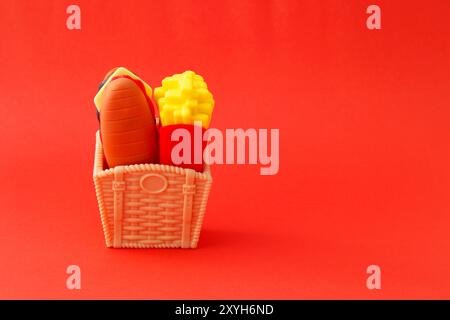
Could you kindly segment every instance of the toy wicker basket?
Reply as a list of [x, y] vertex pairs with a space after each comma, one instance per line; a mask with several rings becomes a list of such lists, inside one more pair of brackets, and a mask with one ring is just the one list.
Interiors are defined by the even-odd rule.
[[196, 248], [198, 242], [212, 180], [209, 167], [205, 165], [205, 171], [201, 173], [195, 171], [174, 166], [155, 164], [144, 164], [124, 166], [117, 166], [111, 169], [105, 169], [105, 160], [99, 132], [96, 133], [96, 146], [93, 176], [100, 214], [107, 247], [126, 248]]

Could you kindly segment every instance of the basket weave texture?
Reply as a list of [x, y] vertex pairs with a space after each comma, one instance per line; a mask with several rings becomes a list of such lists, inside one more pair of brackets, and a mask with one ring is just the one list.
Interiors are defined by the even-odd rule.
[[174, 166], [155, 164], [144, 164], [124, 166], [119, 166], [109, 169], [104, 169], [105, 160], [100, 136], [97, 131], [96, 138], [96, 146], [93, 176], [97, 199], [107, 247], [128, 248], [196, 248], [198, 242], [212, 180], [209, 167], [205, 165], [205, 171], [201, 173], [195, 171]]

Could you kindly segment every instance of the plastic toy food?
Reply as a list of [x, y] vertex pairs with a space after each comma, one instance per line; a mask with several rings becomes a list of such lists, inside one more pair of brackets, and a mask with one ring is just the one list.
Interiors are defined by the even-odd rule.
[[103, 101], [103, 91], [107, 84], [114, 78], [127, 76], [136, 80], [137, 80], [144, 86], [147, 97], [152, 97], [152, 88], [136, 75], [127, 69], [123, 67], [116, 67], [109, 71], [106, 75], [104, 79], [99, 86], [99, 90], [94, 98], [94, 103], [98, 111], [100, 111], [100, 107]]
[[209, 127], [211, 116], [214, 106], [213, 96], [209, 91], [203, 78], [192, 71], [185, 71], [184, 73], [166, 77], [162, 82], [162, 87], [155, 88], [155, 97], [159, 109], [162, 126], [177, 124], [192, 124], [196, 121], [202, 122], [202, 127], [207, 128]]
[[158, 146], [157, 131], [153, 106], [150, 99], [151, 95], [151, 88], [135, 75], [124, 68], [117, 68], [112, 70], [103, 82], [99, 91], [94, 99], [95, 104], [99, 113], [100, 127], [100, 131], [105, 157], [109, 167], [114, 167], [120, 165], [125, 165], [147, 163], [158, 163]]
[[[93, 177], [100, 214], [107, 247], [122, 248], [195, 248], [198, 242], [212, 181], [209, 167], [200, 162], [178, 166], [172, 165], [171, 152], [176, 142], [171, 142], [171, 133], [178, 127], [191, 133], [191, 150], [194, 150], [194, 135], [204, 131], [210, 124], [214, 101], [202, 77], [190, 71], [164, 79], [162, 87], [155, 90], [155, 95], [159, 105], [161, 125], [157, 128], [152, 101], [152, 90], [145, 82], [125, 68], [113, 68], [105, 77], [94, 100], [101, 128], [97, 133]], [[161, 146], [158, 151], [158, 134]]]
[[[167, 164], [174, 164], [172, 160], [172, 149], [179, 142], [171, 140], [171, 136], [174, 130], [181, 128], [190, 132], [192, 150], [190, 163], [183, 163], [178, 165], [182, 167], [193, 169], [197, 171], [203, 171], [203, 163], [202, 159], [194, 159], [194, 125], [200, 124], [202, 128], [202, 132], [209, 127], [214, 106], [214, 100], [203, 78], [192, 71], [185, 71], [184, 73], [171, 76], [163, 79], [161, 87], [155, 88], [155, 98], [159, 110], [161, 126], [159, 133], [160, 157], [160, 163]], [[206, 147], [203, 141], [202, 150]]]

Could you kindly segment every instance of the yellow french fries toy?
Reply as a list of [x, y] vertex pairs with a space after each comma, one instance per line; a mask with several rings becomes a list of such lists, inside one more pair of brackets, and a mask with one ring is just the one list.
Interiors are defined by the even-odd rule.
[[162, 80], [162, 87], [155, 88], [154, 95], [159, 109], [161, 124], [163, 126], [178, 124], [192, 124], [196, 121], [202, 122], [202, 127], [206, 129], [210, 124], [212, 112], [214, 108], [214, 100], [212, 95], [208, 89], [207, 85], [202, 76], [197, 74], [192, 71], [185, 71], [185, 72], [168, 77]]
[[[211, 93], [203, 77], [192, 71], [185, 71], [185, 72], [168, 77], [162, 80], [162, 86], [154, 89], [154, 95], [159, 111], [161, 128], [159, 130], [160, 163], [180, 166], [186, 168], [190, 168], [200, 172], [203, 172], [203, 159], [194, 158], [194, 132], [195, 126], [199, 126], [202, 133], [210, 126], [211, 118], [215, 102]], [[172, 156], [172, 150], [177, 142], [172, 141], [171, 136], [173, 131], [181, 128], [189, 132], [191, 136], [191, 160], [181, 163], [174, 163]], [[202, 152], [207, 144], [202, 141]]]

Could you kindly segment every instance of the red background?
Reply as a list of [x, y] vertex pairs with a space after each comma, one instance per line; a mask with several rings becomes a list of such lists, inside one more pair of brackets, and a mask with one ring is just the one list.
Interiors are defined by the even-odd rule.
[[[66, 29], [67, 1], [0, 1], [0, 108], [1, 159], [0, 163], [0, 298], [443, 298], [450, 298], [450, 152], [449, 143], [450, 25], [450, 1], [298, 1], [75, 1], [81, 7], [82, 31]], [[212, 125], [217, 128], [280, 128], [280, 170], [277, 176], [259, 176], [259, 166], [215, 166], [213, 187], [198, 250], [113, 250], [105, 247], [92, 180], [94, 137], [97, 125], [93, 100], [99, 82], [112, 66], [127, 66], [155, 88], [165, 76], [191, 69], [204, 76], [217, 102]], [[382, 8], [382, 30], [372, 32], [366, 28], [366, 7], [375, 2]], [[66, 290], [66, 267], [72, 263], [81, 266], [82, 290]], [[373, 263], [382, 269], [382, 290], [366, 289], [366, 268]]]

